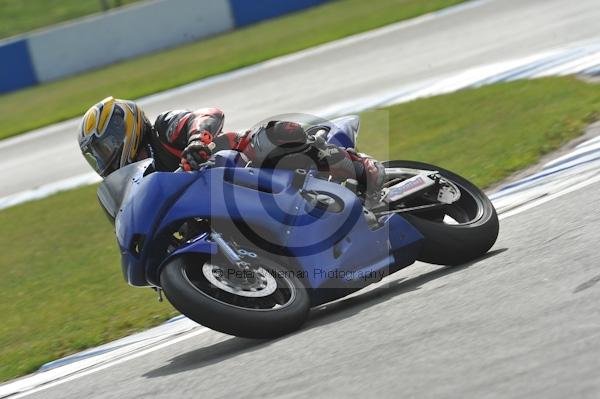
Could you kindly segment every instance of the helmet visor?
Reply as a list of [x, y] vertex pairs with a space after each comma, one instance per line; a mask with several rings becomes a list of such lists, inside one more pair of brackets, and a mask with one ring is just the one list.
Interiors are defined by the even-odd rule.
[[99, 138], [96, 134], [91, 135], [89, 141], [82, 147], [82, 151], [85, 158], [95, 171], [100, 175], [104, 177], [120, 167], [120, 157], [124, 143], [125, 125], [123, 119], [112, 117], [105, 131]]

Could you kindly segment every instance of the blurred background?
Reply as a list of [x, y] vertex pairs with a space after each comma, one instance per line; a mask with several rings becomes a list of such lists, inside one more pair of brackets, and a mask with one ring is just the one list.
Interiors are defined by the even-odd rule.
[[[226, 111], [225, 130], [242, 130], [272, 115], [298, 111], [328, 118], [356, 112], [363, 118], [358, 149], [381, 159], [415, 159], [451, 169], [492, 192], [525, 175], [543, 170], [539, 163], [564, 154], [567, 143], [573, 147], [598, 133], [589, 127], [600, 118], [600, 23], [600, 3], [596, 0], [567, 1], [553, 0], [0, 0], [0, 270], [3, 276], [0, 282], [0, 382], [32, 373], [45, 363], [163, 323], [178, 315], [168, 303], [157, 303], [154, 291], [134, 289], [123, 284], [112, 226], [107, 222], [94, 197], [98, 178], [87, 166], [77, 147], [76, 132], [85, 109], [107, 96], [138, 100], [151, 119], [164, 110], [213, 106]], [[598, 172], [596, 147], [587, 147], [567, 166], [585, 164], [585, 174], [578, 169], [559, 185], [575, 185]], [[479, 326], [490, 322], [490, 309], [469, 309]], [[518, 262], [508, 251], [503, 261], [514, 278], [519, 277]], [[495, 285], [483, 283], [472, 295], [486, 298], [494, 295]], [[576, 273], [584, 280], [589, 277], [591, 260], [585, 257]], [[541, 230], [544, 237], [562, 224], [540, 215], [551, 226]], [[531, 194], [528, 199], [550, 196], [558, 185]], [[518, 242], [527, 233], [516, 229], [502, 233]], [[441, 290], [427, 301], [450, 303]], [[520, 304], [522, 291], [501, 293]], [[531, 311], [532, 315], [549, 305], [542, 298]], [[471, 353], [467, 343], [460, 341], [458, 352]], [[512, 198], [501, 205], [511, 209], [517, 206]], [[411, 312], [395, 302], [400, 314]], [[561, 260], [548, 269], [559, 271]], [[557, 317], [554, 332], [564, 321]], [[505, 319], [520, 324], [508, 314]]]

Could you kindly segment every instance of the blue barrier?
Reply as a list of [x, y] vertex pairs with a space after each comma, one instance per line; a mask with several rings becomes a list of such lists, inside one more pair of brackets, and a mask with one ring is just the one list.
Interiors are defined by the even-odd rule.
[[240, 0], [229, 0], [234, 20], [235, 26], [239, 27], [255, 23], [264, 20], [272, 18], [303, 9], [324, 3], [330, 0]]
[[[251, 24], [324, 3], [330, 0], [218, 0], [161, 0], [110, 12], [96, 17], [78, 20], [28, 35], [20, 39], [0, 41], [0, 93], [9, 92], [37, 84], [62, 78], [117, 61], [148, 53]], [[157, 31], [153, 27], [141, 29], [128, 21], [149, 20], [157, 13], [167, 22], [167, 26], [177, 26], [179, 30]], [[120, 37], [128, 37], [130, 47], [110, 47]], [[187, 10], [185, 18], [181, 17], [180, 10]]]
[[36, 84], [37, 80], [32, 64], [26, 38], [0, 44], [0, 93], [12, 91]]

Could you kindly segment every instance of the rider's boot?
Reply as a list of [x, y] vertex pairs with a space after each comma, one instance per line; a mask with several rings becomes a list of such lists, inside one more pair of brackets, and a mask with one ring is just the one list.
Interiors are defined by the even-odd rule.
[[358, 153], [353, 149], [346, 149], [346, 150], [353, 162], [360, 190], [365, 194], [365, 198], [371, 202], [379, 202], [382, 187], [386, 179], [385, 169], [384, 165], [380, 162], [365, 154]]

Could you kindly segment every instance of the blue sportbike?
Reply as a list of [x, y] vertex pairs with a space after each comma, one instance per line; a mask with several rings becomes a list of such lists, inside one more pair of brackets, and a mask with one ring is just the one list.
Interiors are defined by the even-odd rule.
[[[376, 195], [364, 195], [354, 179], [336, 180], [321, 171], [310, 169], [277, 169], [256, 168], [244, 161], [237, 151], [219, 151], [200, 171], [172, 173], [154, 171], [152, 158], [119, 169], [107, 177], [97, 190], [100, 203], [114, 224], [122, 259], [122, 271], [127, 282], [133, 286], [150, 287], [165, 295], [175, 308], [191, 319], [207, 327], [232, 335], [255, 338], [277, 337], [299, 328], [305, 322], [311, 307], [343, 297], [419, 260], [440, 265], [456, 265], [471, 261], [485, 254], [496, 241], [499, 227], [496, 211], [484, 193], [464, 178], [439, 167], [419, 162], [398, 160], [386, 162], [386, 182]], [[319, 123], [309, 130], [338, 146], [354, 148], [358, 130], [358, 117], [350, 116]]]

